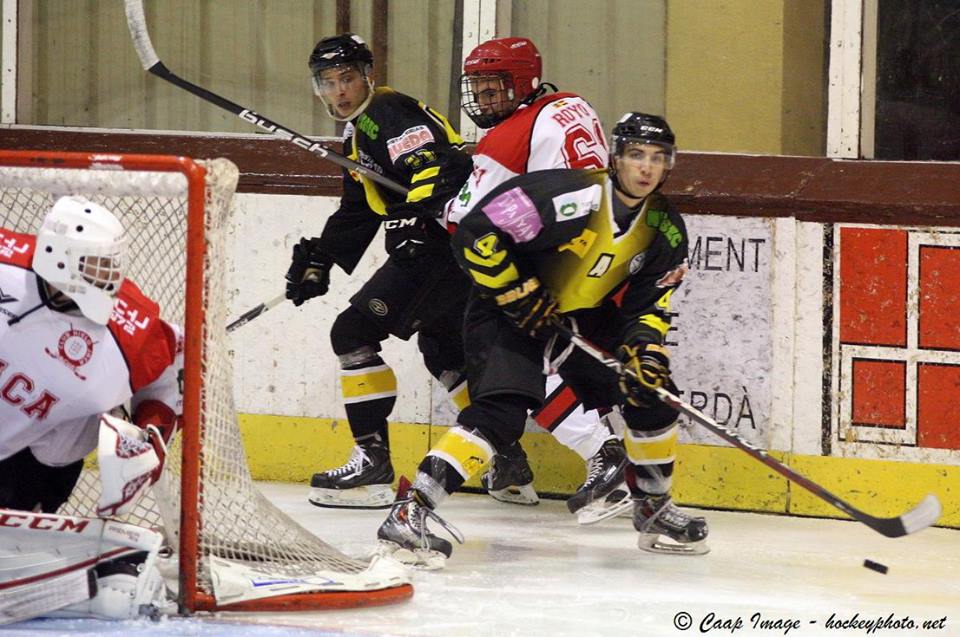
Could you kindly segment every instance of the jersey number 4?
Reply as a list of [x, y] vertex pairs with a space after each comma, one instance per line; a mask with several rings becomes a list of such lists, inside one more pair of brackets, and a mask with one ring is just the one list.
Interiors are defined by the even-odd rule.
[[577, 124], [565, 131], [566, 135], [563, 152], [565, 160], [571, 169], [593, 169], [604, 168], [606, 151], [603, 134], [598, 121], [594, 120], [592, 131], [582, 124]]

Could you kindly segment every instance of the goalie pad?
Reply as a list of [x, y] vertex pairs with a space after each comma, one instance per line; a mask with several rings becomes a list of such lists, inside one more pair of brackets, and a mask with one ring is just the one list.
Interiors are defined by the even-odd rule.
[[130, 511], [149, 486], [156, 482], [161, 473], [166, 452], [162, 436], [154, 426], [148, 426], [144, 429], [109, 414], [103, 414], [100, 419], [98, 450], [98, 461], [102, 486], [97, 512], [98, 516], [106, 517], [115, 516]]
[[163, 538], [159, 533], [117, 521], [0, 509], [0, 624], [42, 616], [91, 617], [105, 619], [130, 619], [145, 614], [174, 611], [174, 606], [167, 601], [166, 586], [155, 564]]

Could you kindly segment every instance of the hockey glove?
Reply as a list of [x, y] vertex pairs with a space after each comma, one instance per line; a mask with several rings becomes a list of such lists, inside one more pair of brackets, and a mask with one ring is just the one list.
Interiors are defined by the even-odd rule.
[[292, 259], [286, 275], [286, 298], [292, 300], [295, 306], [299, 306], [311, 298], [324, 295], [329, 290], [330, 272], [333, 263], [331, 259], [319, 251], [316, 246], [317, 240], [313, 239], [301, 238], [298, 244], [293, 247]]
[[658, 344], [649, 343], [632, 346], [624, 344], [618, 349], [617, 358], [625, 365], [627, 372], [621, 375], [619, 382], [621, 391], [629, 404], [639, 407], [648, 407], [655, 403], [656, 398], [652, 391], [663, 386], [669, 378], [669, 356], [666, 349]]
[[556, 325], [560, 323], [561, 318], [557, 310], [558, 304], [549, 291], [540, 282], [535, 276], [531, 276], [512, 287], [494, 297], [496, 303], [513, 325], [526, 334], [535, 338], [545, 339], [551, 335]]

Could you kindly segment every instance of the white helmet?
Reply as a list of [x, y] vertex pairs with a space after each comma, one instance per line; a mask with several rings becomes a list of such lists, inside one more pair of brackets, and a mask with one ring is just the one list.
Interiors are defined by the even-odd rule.
[[32, 266], [37, 275], [70, 297], [84, 315], [100, 325], [107, 325], [115, 302], [115, 296], [123, 279], [123, 255], [128, 242], [123, 226], [115, 216], [104, 207], [78, 196], [66, 196], [58, 199], [45, 218], [37, 236], [37, 243]]

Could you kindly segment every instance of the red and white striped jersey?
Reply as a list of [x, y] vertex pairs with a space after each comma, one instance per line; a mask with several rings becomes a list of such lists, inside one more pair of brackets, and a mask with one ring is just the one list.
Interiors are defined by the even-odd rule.
[[447, 204], [446, 219], [448, 223], [458, 223], [477, 202], [496, 186], [513, 177], [533, 171], [558, 168], [593, 169], [606, 167], [608, 160], [608, 146], [597, 114], [587, 101], [573, 93], [556, 93], [541, 97], [528, 106], [523, 106], [505, 120], [490, 130], [478, 145], [473, 155], [473, 171], [458, 195]]
[[0, 229], [0, 461], [30, 446], [37, 459], [48, 465], [68, 464], [85, 456], [96, 447], [98, 415], [130, 400], [132, 411], [156, 415], [158, 409], [172, 416], [182, 414], [180, 376], [183, 364], [183, 341], [181, 329], [160, 319], [159, 307], [132, 282], [125, 279], [118, 292], [113, 313], [107, 325], [99, 325], [76, 311], [57, 311], [44, 304], [48, 293], [44, 283], [31, 268], [36, 237]]

